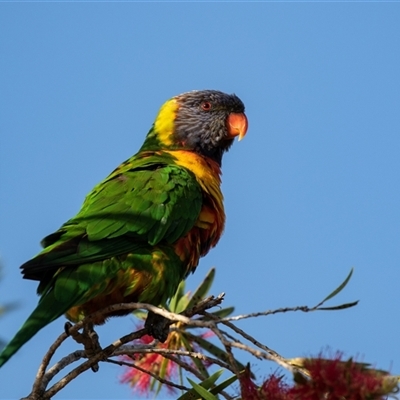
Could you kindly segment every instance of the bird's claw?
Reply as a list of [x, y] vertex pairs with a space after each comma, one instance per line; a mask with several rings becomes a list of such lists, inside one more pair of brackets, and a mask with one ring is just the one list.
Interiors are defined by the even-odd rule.
[[[71, 323], [67, 322], [64, 327], [66, 334], [70, 336], [78, 343], [83, 344], [86, 356], [89, 359], [102, 350], [101, 346], [100, 346], [98, 334], [93, 330], [93, 324], [89, 324], [84, 326], [82, 333], [75, 331], [71, 332], [70, 328], [73, 327]], [[97, 362], [90, 368], [95, 372], [99, 371], [99, 366]]]
[[64, 325], [64, 329], [67, 336], [70, 336], [71, 335], [70, 330], [70, 329], [73, 325], [69, 322], [67, 321]]

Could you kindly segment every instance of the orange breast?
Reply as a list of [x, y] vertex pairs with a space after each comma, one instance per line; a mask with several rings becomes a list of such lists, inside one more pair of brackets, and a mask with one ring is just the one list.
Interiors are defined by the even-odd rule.
[[193, 172], [202, 189], [203, 195], [203, 206], [194, 227], [182, 238], [175, 243], [175, 251], [183, 262], [187, 265], [186, 275], [194, 270], [198, 264], [199, 258], [205, 255], [210, 249], [216, 245], [223, 231], [225, 222], [225, 215], [223, 205], [223, 196], [220, 188], [221, 182], [221, 171], [219, 165], [211, 159], [186, 151], [170, 151], [171, 155], [175, 158], [175, 163], [188, 169]]

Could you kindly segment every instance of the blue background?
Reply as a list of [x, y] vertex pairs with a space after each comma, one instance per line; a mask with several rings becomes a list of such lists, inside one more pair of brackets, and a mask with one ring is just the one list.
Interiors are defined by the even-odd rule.
[[[89, 190], [140, 147], [161, 103], [174, 95], [193, 89], [216, 89], [236, 94], [245, 102], [249, 123], [248, 135], [223, 158], [223, 186], [227, 217], [225, 233], [217, 248], [204, 258], [195, 274], [188, 281], [188, 287], [194, 289], [212, 265], [218, 267], [213, 293], [226, 292], [225, 305], [235, 305], [237, 314], [295, 305], [314, 305], [338, 286], [353, 266], [356, 271], [347, 288], [331, 304], [360, 299], [358, 307], [340, 312], [278, 315], [241, 322], [240, 326], [285, 357], [308, 356], [327, 348], [340, 350], [400, 375], [399, 325], [400, 235], [399, 189], [400, 145], [400, 38], [399, 3], [67, 3], [0, 3], [0, 103], [1, 223], [0, 240], [3, 277], [0, 283], [0, 303], [18, 300], [21, 307], [0, 319], [1, 337], [9, 341], [37, 303], [35, 282], [22, 280], [18, 267], [40, 250], [39, 241], [76, 213]], [[38, 333], [0, 370], [1, 398], [15, 399], [29, 394], [40, 360], [50, 344], [62, 331], [64, 322], [61, 318]], [[130, 388], [117, 382], [123, 370], [116, 366], [102, 364], [99, 373], [86, 372], [54, 398], [132, 399]], [[134, 328], [134, 318], [113, 319], [98, 331], [104, 346]], [[276, 366], [237, 354], [244, 361], [252, 360], [254, 373], [260, 378], [276, 370]], [[63, 355], [79, 347], [70, 341], [62, 349]]]

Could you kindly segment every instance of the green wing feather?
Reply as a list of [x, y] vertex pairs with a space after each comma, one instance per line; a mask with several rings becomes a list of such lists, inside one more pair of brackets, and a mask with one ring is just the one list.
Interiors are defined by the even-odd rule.
[[24, 276], [29, 279], [41, 280], [43, 273], [56, 270], [61, 266], [69, 266], [92, 262], [134, 251], [141, 245], [152, 246], [162, 243], [172, 243], [187, 233], [193, 226], [200, 212], [202, 201], [202, 191], [192, 172], [173, 164], [170, 156], [159, 155], [143, 156], [139, 153], [116, 169], [109, 177], [95, 187], [86, 198], [82, 207], [78, 214], [66, 223], [56, 232], [43, 239], [42, 243], [46, 248], [34, 258], [21, 266]]
[[[25, 278], [39, 280], [38, 293], [42, 295], [39, 304], [13, 339], [0, 355], [0, 366], [4, 364], [17, 350], [43, 327], [65, 313], [72, 307], [81, 305], [110, 289], [110, 282], [121, 278], [119, 272], [134, 269], [139, 272], [155, 273], [151, 258], [160, 251], [168, 261], [168, 274], [155, 276], [153, 283], [144, 289], [139, 300], [150, 302], [164, 301], [172, 295], [185, 273], [182, 263], [174, 252], [171, 244], [184, 235], [192, 228], [199, 215], [202, 204], [202, 191], [193, 173], [174, 164], [172, 157], [161, 152], [153, 153], [140, 153], [128, 160], [119, 167], [107, 178], [95, 187], [86, 198], [82, 207], [77, 215], [66, 223], [56, 232], [46, 237], [42, 242], [44, 250], [31, 260], [21, 266]], [[126, 283], [127, 290], [133, 291], [137, 282], [134, 280]]]

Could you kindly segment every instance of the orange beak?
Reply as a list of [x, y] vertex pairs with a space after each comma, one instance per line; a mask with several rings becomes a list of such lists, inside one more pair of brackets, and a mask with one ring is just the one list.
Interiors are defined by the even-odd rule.
[[231, 138], [238, 136], [238, 140], [240, 141], [246, 134], [248, 126], [248, 121], [246, 115], [243, 113], [232, 113], [228, 115], [227, 121], [228, 137]]

